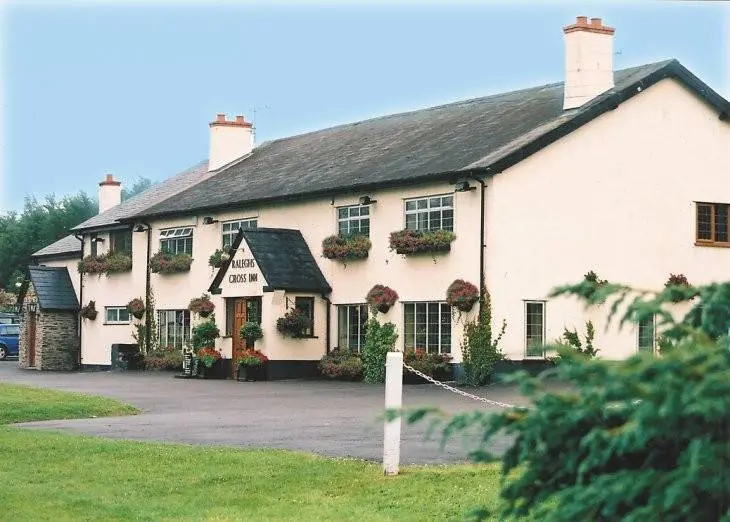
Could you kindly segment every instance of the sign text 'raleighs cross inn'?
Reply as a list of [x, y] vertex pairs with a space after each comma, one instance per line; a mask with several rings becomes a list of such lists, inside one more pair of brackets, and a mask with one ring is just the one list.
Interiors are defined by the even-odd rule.
[[[249, 282], [252, 283], [258, 281], [257, 272], [249, 272], [251, 273], [235, 274], [230, 274], [228, 279], [229, 283], [245, 283]], [[254, 259], [243, 259], [239, 260], [232, 260], [229, 268], [236, 269], [255, 268], [255, 263]]]

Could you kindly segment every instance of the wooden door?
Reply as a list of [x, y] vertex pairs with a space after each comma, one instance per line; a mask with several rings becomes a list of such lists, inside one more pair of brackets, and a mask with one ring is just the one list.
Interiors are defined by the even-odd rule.
[[36, 315], [33, 311], [28, 314], [28, 319], [29, 323], [28, 328], [28, 367], [35, 367], [36, 365], [35, 361], [36, 357], [35, 351], [36, 349]]
[[244, 298], [238, 298], [234, 300], [234, 316], [232, 338], [233, 336], [232, 357], [232, 377], [237, 377], [238, 362], [242, 356], [242, 352], [246, 349], [246, 341], [241, 338], [239, 333], [241, 328], [246, 321], [247, 314], [246, 299]]

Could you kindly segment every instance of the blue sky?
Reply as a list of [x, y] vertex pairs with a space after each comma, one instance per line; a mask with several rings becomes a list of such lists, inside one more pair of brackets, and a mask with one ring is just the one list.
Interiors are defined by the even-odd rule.
[[726, 97], [730, 95], [729, 67], [730, 19], [727, 6], [716, 2], [553, 3], [523, 2], [480, 5], [465, 3], [440, 6], [428, 3], [364, 4], [190, 4], [32, 4], [16, 1], [4, 5], [3, 168], [0, 209], [20, 209], [24, 195], [66, 194], [84, 190], [95, 196], [98, 182], [107, 171], [129, 184], [139, 177], [161, 180], [207, 157], [209, 123], [219, 111], [255, 118], [258, 142], [385, 114], [562, 80], [563, 62], [562, 27], [579, 15], [603, 17], [606, 24], [616, 28], [614, 66], [618, 68], [674, 57]]

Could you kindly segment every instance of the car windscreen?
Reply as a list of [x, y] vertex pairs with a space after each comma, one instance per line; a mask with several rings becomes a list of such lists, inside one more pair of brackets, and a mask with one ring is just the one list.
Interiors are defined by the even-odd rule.
[[8, 325], [1, 328], [0, 329], [0, 335], [15, 336], [19, 336], [20, 334], [20, 327], [15, 325]]

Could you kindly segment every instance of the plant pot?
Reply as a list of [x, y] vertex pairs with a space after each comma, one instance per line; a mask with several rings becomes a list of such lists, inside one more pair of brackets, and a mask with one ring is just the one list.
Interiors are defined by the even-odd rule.
[[143, 318], [144, 316], [144, 311], [140, 312], [132, 312], [133, 317], [134, 317], [139, 320]]
[[94, 320], [97, 318], [98, 312], [94, 312], [92, 313], [88, 313], [83, 315], [83, 316], [85, 319]]
[[206, 318], [210, 316], [212, 312], [210, 311], [199, 311], [198, 313], [202, 318]]
[[474, 302], [470, 303], [461, 303], [457, 305], [456, 306], [457, 309], [462, 312], [467, 312], [471, 311], [476, 303], [477, 302]]
[[389, 311], [390, 307], [389, 305], [385, 304], [380, 304], [375, 308], [381, 313], [386, 313]]

